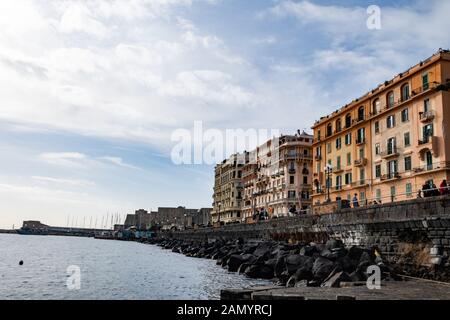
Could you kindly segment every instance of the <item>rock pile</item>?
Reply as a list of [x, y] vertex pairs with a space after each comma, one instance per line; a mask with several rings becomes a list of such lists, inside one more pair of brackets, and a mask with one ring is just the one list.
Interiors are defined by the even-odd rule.
[[213, 243], [199, 243], [176, 240], [168, 240], [154, 239], [149, 242], [158, 245], [166, 249], [192, 257], [212, 259], [216, 260], [217, 264], [227, 269], [231, 272], [237, 272], [251, 278], [272, 279], [279, 285], [291, 287], [296, 286], [318, 286], [339, 287], [341, 282], [361, 282], [367, 280], [367, 267], [374, 265], [380, 266], [383, 280], [399, 280], [393, 268], [385, 264], [377, 249], [373, 248], [368, 249], [355, 246], [346, 249], [340, 240], [330, 240], [325, 244], [288, 244], [271, 241], [245, 242], [241, 239], [234, 241], [217, 241]]

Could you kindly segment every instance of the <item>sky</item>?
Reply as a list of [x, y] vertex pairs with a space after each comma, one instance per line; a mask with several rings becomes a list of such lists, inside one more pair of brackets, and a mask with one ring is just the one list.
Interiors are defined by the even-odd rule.
[[[290, 135], [298, 129], [309, 131], [315, 120], [335, 110], [436, 52], [440, 48], [449, 49], [450, 1], [398, 1], [188, 0], [109, 0], [63, 1], [1, 0], [0, 5], [0, 181], [0, 228], [20, 227], [23, 220], [38, 220], [51, 225], [88, 225], [93, 221], [100, 221], [107, 215], [124, 215], [140, 208], [150, 210], [162, 206], [210, 207], [212, 203], [213, 166], [209, 164], [176, 165], [170, 155], [175, 145], [171, 135], [178, 129], [192, 130], [195, 121], [201, 121], [204, 129], [276, 129]], [[367, 8], [371, 5], [380, 6], [381, 29], [367, 29]]]

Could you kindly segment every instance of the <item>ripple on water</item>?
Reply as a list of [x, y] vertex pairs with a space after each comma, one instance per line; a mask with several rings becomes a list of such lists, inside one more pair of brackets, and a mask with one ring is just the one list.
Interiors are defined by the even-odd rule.
[[[218, 299], [221, 288], [241, 288], [271, 282], [262, 280], [252, 280], [226, 270], [218, 266], [211, 260], [191, 258], [162, 249], [158, 247], [131, 242], [105, 241], [85, 238], [8, 235], [0, 235], [3, 256], [0, 265], [0, 299], [168, 299]], [[81, 289], [77, 291], [67, 290], [66, 283], [69, 276], [66, 271], [70, 265], [78, 265], [81, 270]], [[19, 267], [17, 262], [24, 257], [26, 268]]]

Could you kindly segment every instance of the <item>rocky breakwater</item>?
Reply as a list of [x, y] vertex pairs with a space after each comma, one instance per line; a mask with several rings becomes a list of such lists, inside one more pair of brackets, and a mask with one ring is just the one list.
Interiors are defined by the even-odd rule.
[[250, 241], [246, 242], [242, 239], [234, 241], [217, 241], [210, 243], [201, 243], [170, 239], [155, 239], [150, 242], [166, 249], [192, 257], [212, 259], [216, 260], [217, 264], [231, 272], [237, 272], [251, 278], [272, 279], [276, 285], [288, 287], [339, 287], [343, 282], [350, 283], [361, 283], [367, 281], [368, 275], [367, 270], [369, 266], [375, 265], [380, 267], [382, 280], [400, 280], [395, 269], [384, 261], [377, 248], [364, 248], [356, 246], [346, 248], [341, 240], [330, 240], [323, 244], [310, 243], [306, 244], [290, 244], [271, 241]]

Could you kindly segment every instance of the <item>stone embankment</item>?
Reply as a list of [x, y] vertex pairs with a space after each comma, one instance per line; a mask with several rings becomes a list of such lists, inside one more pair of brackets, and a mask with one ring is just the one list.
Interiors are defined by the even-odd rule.
[[167, 240], [155, 239], [150, 242], [177, 253], [181, 253], [192, 257], [213, 259], [217, 261], [217, 264], [231, 272], [237, 272], [251, 278], [273, 279], [277, 285], [291, 287], [297, 286], [306, 287], [339, 287], [342, 282], [365, 282], [367, 278], [367, 270], [369, 266], [376, 265], [381, 269], [382, 280], [399, 280], [397, 273], [393, 268], [383, 262], [382, 258], [376, 248], [366, 249], [356, 246], [346, 249], [342, 241], [336, 240], [330, 240], [325, 244], [289, 244], [272, 241], [246, 242], [242, 239], [227, 242], [217, 241], [210, 243], [198, 243], [179, 240]]

